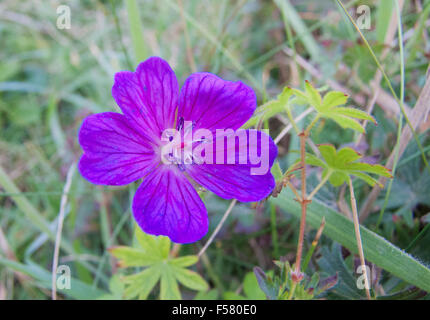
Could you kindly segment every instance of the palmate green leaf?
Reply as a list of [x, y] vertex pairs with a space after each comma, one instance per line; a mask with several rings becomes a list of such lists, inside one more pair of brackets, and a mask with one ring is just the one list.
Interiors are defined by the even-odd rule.
[[124, 294], [127, 299], [131, 299], [137, 297], [142, 300], [147, 298], [160, 280], [160, 299], [180, 299], [181, 295], [179, 290], [178, 281], [183, 285], [193, 290], [204, 291], [208, 290], [208, 285], [202, 277], [195, 272], [185, 268], [195, 264], [198, 260], [197, 256], [192, 255], [174, 258], [170, 257], [169, 254], [171, 243], [167, 237], [160, 236], [156, 237], [144, 233], [136, 226], [136, 240], [135, 247], [118, 246], [110, 249], [111, 254], [119, 260], [119, 266], [123, 268], [132, 267], [147, 267], [138, 273], [122, 277], [122, 280], [126, 286]]
[[[364, 254], [367, 260], [369, 260], [393, 275], [401, 279], [426, 291], [430, 292], [430, 269], [410, 255], [389, 242], [387, 240], [362, 226], [360, 228], [363, 245]], [[340, 213], [327, 206], [318, 200], [313, 198], [311, 203], [308, 205], [306, 223], [316, 229], [320, 228], [321, 218], [325, 217], [326, 222], [324, 230], [324, 235], [339, 243], [354, 253], [357, 253], [357, 247], [354, 230], [353, 222]], [[280, 207], [284, 212], [292, 215], [299, 219], [301, 216], [301, 205], [295, 199], [293, 192], [289, 189], [285, 188], [277, 198], [270, 198], [270, 202]]]
[[167, 259], [170, 251], [170, 241], [167, 237], [161, 236], [157, 236], [157, 237], [149, 235], [141, 231], [136, 225], [135, 232], [137, 243], [136, 247], [117, 246], [109, 249], [110, 253], [119, 260], [119, 266], [123, 268], [127, 267], [144, 266], [149, 266], [160, 261]]
[[313, 155], [307, 154], [305, 158], [306, 163], [310, 165], [322, 167], [323, 169], [323, 179], [329, 174], [329, 182], [334, 186], [339, 186], [346, 182], [351, 174], [352, 175], [364, 181], [372, 186], [378, 183], [376, 179], [367, 174], [369, 173], [389, 178], [393, 178], [389, 169], [379, 164], [374, 165], [356, 161], [363, 157], [352, 148], [346, 147], [337, 151], [333, 145], [327, 144], [323, 144], [318, 146], [320, 152], [323, 159], [320, 159]]
[[323, 98], [322, 98], [320, 93], [306, 80], [305, 87], [305, 92], [297, 89], [292, 89], [292, 93], [297, 97], [292, 100], [292, 103], [304, 104], [301, 102], [303, 101], [312, 106], [317, 112], [320, 118], [332, 119], [343, 128], [349, 128], [360, 132], [364, 132], [364, 127], [355, 119], [360, 119], [372, 121], [376, 124], [376, 122], [374, 118], [365, 112], [361, 110], [349, 107], [339, 107], [347, 102], [348, 97], [349, 96], [339, 91], [331, 91], [325, 94]]

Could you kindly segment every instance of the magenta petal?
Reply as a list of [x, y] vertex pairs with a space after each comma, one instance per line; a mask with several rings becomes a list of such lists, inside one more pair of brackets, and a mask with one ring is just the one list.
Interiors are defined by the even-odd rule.
[[158, 162], [152, 146], [148, 140], [131, 128], [128, 122], [124, 116], [120, 114], [111, 112], [107, 112], [88, 116], [84, 121], [80, 129], [79, 136], [79, 142], [84, 152], [79, 162], [79, 169], [81, 173], [86, 179], [95, 184], [112, 185], [124, 185], [141, 178], [156, 166]]
[[170, 166], [160, 166], [146, 177], [137, 190], [133, 200], [132, 208], [135, 219], [144, 232], [154, 235], [161, 235], [168, 236], [173, 242], [180, 243], [191, 243], [199, 240], [208, 232], [208, 218], [206, 209], [201, 199], [191, 184], [183, 174], [176, 167]]
[[157, 57], [152, 57], [139, 64], [135, 72], [124, 71], [116, 73], [115, 80], [112, 90], [112, 95], [126, 117], [137, 129], [153, 139], [160, 139], [161, 135], [164, 130], [173, 128], [178, 100], [179, 86], [174, 72], [166, 61]]
[[[213, 153], [214, 164], [196, 164], [187, 166], [187, 172], [195, 181], [222, 198], [229, 199], [235, 198], [240, 201], [245, 202], [258, 201], [263, 199], [270, 194], [275, 186], [275, 181], [270, 171], [277, 154], [277, 148], [273, 141], [269, 136], [262, 132], [253, 131], [253, 134], [257, 134], [256, 139], [249, 139], [250, 135], [250, 130], [241, 130], [246, 133], [248, 138], [247, 145], [243, 146], [238, 143], [233, 153], [236, 160], [236, 164], [227, 164], [227, 154], [230, 149], [225, 142], [225, 146], [217, 142], [213, 149]], [[224, 164], [217, 164], [215, 161], [216, 156], [221, 150], [224, 154]], [[247, 162], [242, 164], [238, 162], [242, 155], [249, 154]], [[255, 157], [255, 156], [262, 156], [260, 164]], [[259, 167], [262, 170], [254, 170]], [[260, 142], [265, 140], [265, 144]]]
[[190, 121], [195, 121], [195, 129], [203, 128], [211, 130], [227, 128], [236, 129], [240, 128], [252, 115], [256, 107], [256, 97], [254, 91], [249, 87], [240, 81], [234, 82], [224, 80], [210, 73], [193, 73], [186, 81], [181, 90], [179, 102], [178, 116]]

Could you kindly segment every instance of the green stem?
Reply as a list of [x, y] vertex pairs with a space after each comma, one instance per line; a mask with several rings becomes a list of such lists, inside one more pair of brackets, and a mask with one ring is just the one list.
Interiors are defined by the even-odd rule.
[[331, 171], [333, 170], [329, 170], [326, 175], [321, 181], [309, 195], [308, 198], [308, 200], [311, 200], [313, 197], [319, 190], [328, 180], [333, 172]]
[[290, 106], [287, 104], [285, 108], [286, 108], [286, 112], [289, 120], [292, 126], [298, 135], [300, 134], [300, 130], [297, 125], [292, 114]]
[[313, 120], [306, 129], [305, 131], [307, 136], [309, 136], [309, 134], [314, 125], [317, 123], [320, 118], [320, 114], [317, 114]]
[[293, 296], [294, 296], [295, 290], [297, 286], [297, 282], [293, 281], [292, 284], [292, 286], [289, 293], [288, 300], [292, 300]]
[[353, 185], [350, 176], [348, 180], [349, 184], [350, 194], [351, 206], [353, 213], [353, 217], [354, 227], [358, 251], [361, 265], [363, 269], [363, 273], [365, 277], [365, 286], [367, 298], [370, 300], [371, 299], [370, 292], [370, 284], [366, 266], [365, 261], [363, 249], [361, 236], [360, 231], [360, 225], [358, 216], [356, 200]]

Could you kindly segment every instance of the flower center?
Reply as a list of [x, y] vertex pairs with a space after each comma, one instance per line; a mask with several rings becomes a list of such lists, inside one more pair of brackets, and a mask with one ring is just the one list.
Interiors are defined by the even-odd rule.
[[193, 146], [197, 143], [203, 143], [208, 141], [205, 139], [193, 139], [193, 130], [195, 126], [195, 121], [184, 121], [183, 117], [180, 117], [178, 121], [177, 129], [169, 129], [164, 131], [161, 140], [166, 142], [168, 142], [161, 147], [161, 159], [164, 164], [176, 164], [181, 170], [185, 170], [184, 165], [196, 163], [201, 163], [193, 154]]

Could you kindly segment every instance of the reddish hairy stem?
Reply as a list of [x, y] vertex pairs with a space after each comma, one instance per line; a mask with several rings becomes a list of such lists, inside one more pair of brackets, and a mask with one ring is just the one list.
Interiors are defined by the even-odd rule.
[[300, 151], [302, 172], [301, 175], [301, 195], [302, 193], [301, 199], [298, 199], [301, 204], [302, 212], [300, 224], [299, 238], [298, 243], [295, 268], [297, 274], [300, 274], [301, 267], [301, 263], [303, 248], [304, 236], [306, 221], [307, 204], [311, 201], [307, 199], [306, 192], [306, 175], [305, 152], [305, 148], [307, 135], [306, 131], [302, 131], [299, 135], [300, 139]]

